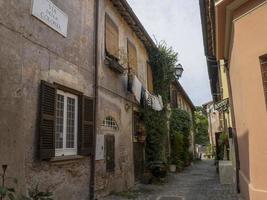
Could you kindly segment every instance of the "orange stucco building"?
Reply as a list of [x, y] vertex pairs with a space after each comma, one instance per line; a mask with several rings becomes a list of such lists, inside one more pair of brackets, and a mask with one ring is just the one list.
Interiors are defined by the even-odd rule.
[[217, 1], [205, 0], [200, 1], [202, 14], [202, 18], [204, 42], [209, 69], [209, 74], [211, 81], [212, 91], [214, 99], [216, 100], [216, 92], [218, 92], [217, 81], [216, 63], [224, 59], [227, 72], [230, 97], [230, 104], [232, 112], [232, 116], [236, 151], [236, 183], [243, 197], [248, 200], [267, 200], [267, 175], [266, 171], [267, 167], [267, 114], [266, 110], [267, 102], [267, 58], [266, 60], [267, 48], [266, 38], [267, 32], [267, 1], [259, 0], [219, 0]]

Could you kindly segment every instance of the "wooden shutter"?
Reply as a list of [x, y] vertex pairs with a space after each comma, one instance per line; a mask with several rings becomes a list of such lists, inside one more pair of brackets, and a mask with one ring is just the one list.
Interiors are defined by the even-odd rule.
[[138, 70], [137, 72], [137, 53], [136, 48], [128, 39], [127, 44], [127, 48], [128, 56], [127, 54], [128, 60], [128, 66], [134, 74], [137, 74]]
[[48, 159], [49, 159], [55, 156], [55, 111], [56, 91], [55, 86], [45, 81], [41, 81], [40, 94], [40, 106], [39, 137], [39, 158], [43, 160]]
[[172, 108], [177, 108], [177, 93], [176, 89], [172, 89], [171, 100], [171, 102]]
[[261, 63], [261, 67], [262, 77], [263, 85], [265, 100], [266, 108], [267, 110], [267, 55], [264, 56], [260, 58]]
[[94, 104], [93, 99], [85, 96], [81, 96], [83, 97], [80, 97], [80, 110], [79, 108], [80, 115], [79, 120], [80, 122], [78, 134], [78, 154], [81, 155], [87, 156], [91, 154], [94, 147], [93, 148], [94, 134]]
[[110, 54], [116, 57], [117, 59], [119, 56], [119, 33], [118, 28], [116, 25], [108, 15], [106, 13], [105, 18], [105, 43], [106, 51]]
[[147, 87], [149, 92], [152, 93], [153, 93], [153, 75], [151, 65], [147, 64]]
[[113, 172], [115, 168], [115, 139], [114, 135], [105, 135], [105, 145], [106, 161], [106, 171], [109, 172]]

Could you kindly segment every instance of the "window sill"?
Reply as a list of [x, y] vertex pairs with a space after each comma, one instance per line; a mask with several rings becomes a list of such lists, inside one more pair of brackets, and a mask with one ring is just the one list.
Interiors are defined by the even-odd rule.
[[84, 156], [76, 155], [73, 155], [69, 156], [60, 156], [52, 158], [50, 161], [51, 162], [56, 165], [59, 164], [67, 164], [75, 162], [78, 160], [84, 159], [85, 158]]
[[119, 63], [119, 61], [115, 59], [108, 56], [106, 56], [105, 59], [105, 64], [109, 66], [109, 68], [116, 72], [116, 73], [123, 74], [125, 70], [123, 66]]

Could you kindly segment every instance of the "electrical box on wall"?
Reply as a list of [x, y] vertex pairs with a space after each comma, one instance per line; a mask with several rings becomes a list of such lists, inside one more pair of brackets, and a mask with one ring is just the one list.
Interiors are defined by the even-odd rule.
[[96, 152], [95, 159], [98, 160], [103, 160], [105, 156], [104, 155], [104, 135], [97, 135], [96, 140]]

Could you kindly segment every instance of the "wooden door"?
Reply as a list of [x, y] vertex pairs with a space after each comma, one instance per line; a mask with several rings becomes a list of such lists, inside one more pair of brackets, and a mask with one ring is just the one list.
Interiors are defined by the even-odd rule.
[[139, 133], [140, 135], [140, 120], [139, 113], [134, 113], [133, 128], [133, 143], [134, 169], [135, 181], [139, 181], [142, 179], [144, 172], [145, 154], [145, 147], [144, 143], [139, 141], [138, 138]]
[[144, 156], [144, 144], [139, 142], [134, 142], [133, 146], [134, 150], [134, 169], [135, 181], [140, 181], [142, 179], [144, 172], [144, 161], [145, 163]]
[[105, 135], [105, 147], [106, 163], [106, 171], [109, 172], [113, 172], [115, 169], [115, 139], [114, 135]]

